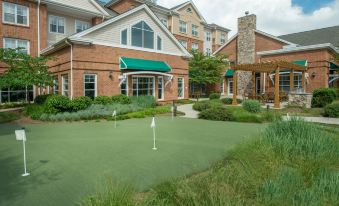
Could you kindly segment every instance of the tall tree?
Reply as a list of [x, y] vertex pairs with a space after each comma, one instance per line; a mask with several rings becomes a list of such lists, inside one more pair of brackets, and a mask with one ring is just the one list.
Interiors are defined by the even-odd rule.
[[226, 56], [222, 55], [214, 56], [208, 56], [198, 51], [192, 51], [192, 56], [194, 56], [190, 59], [189, 66], [189, 75], [190, 81], [191, 83], [202, 84], [213, 84], [220, 83], [222, 79], [222, 75], [221, 75], [223, 71], [227, 67], [228, 63]]
[[51, 58], [41, 57], [34, 57], [25, 53], [21, 52], [21, 48], [15, 49], [6, 49], [0, 48], [0, 62], [5, 63], [8, 67], [4, 74], [0, 75], [0, 88], [19, 87], [23, 87], [33, 85], [40, 87], [53, 86], [53, 78], [50, 74], [48, 70], [47, 62]]

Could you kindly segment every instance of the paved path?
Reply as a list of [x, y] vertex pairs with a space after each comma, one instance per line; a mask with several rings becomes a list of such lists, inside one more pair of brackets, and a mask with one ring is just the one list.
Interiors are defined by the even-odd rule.
[[[339, 118], [335, 118], [321, 117], [299, 117], [301, 118], [305, 120], [305, 121], [312, 122], [321, 123], [326, 124], [339, 125]], [[288, 119], [288, 117], [286, 116], [282, 117], [285, 119]]]
[[19, 107], [15, 108], [11, 108], [5, 109], [0, 109], [0, 112], [7, 112], [14, 111], [18, 111], [23, 109], [23, 107]]
[[198, 118], [198, 112], [194, 110], [193, 110], [192, 106], [194, 105], [192, 104], [184, 104], [186, 105], [182, 105], [178, 106], [177, 110], [185, 113], [185, 116], [182, 117], [191, 118]]

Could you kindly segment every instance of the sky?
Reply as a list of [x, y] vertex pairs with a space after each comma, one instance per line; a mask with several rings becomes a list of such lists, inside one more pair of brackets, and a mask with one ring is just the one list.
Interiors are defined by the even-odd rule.
[[[245, 15], [245, 11], [249, 11], [252, 14], [257, 14], [257, 29], [275, 35], [279, 35], [297, 32], [314, 29], [332, 26], [339, 25], [339, 0], [193, 0], [195, 4], [208, 23], [215, 23], [224, 27], [231, 29], [230, 36], [234, 35], [237, 31], [237, 18]], [[167, 7], [171, 7], [184, 2], [188, 0], [158, 0], [158, 4]]]

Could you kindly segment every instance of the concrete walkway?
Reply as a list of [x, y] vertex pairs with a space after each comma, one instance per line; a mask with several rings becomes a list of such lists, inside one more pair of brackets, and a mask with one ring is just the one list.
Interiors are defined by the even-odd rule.
[[8, 112], [15, 111], [19, 111], [23, 109], [23, 107], [19, 107], [15, 108], [11, 108], [5, 109], [0, 109], [0, 112]]
[[[304, 119], [305, 121], [319, 123], [335, 125], [339, 125], [339, 118], [335, 118], [321, 117], [304, 117], [300, 116], [300, 118]], [[283, 116], [284, 120], [286, 120], [291, 117]]]
[[198, 112], [194, 110], [193, 110], [192, 106], [194, 105], [192, 104], [184, 104], [186, 105], [182, 105], [178, 106], [177, 110], [185, 113], [186, 114], [182, 117], [191, 118], [198, 118]]

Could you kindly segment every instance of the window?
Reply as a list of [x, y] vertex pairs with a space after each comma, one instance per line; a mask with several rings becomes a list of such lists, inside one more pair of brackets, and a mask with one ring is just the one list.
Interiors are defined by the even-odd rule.
[[[290, 92], [290, 74], [288, 73], [282, 73], [284, 74], [280, 74], [279, 79], [279, 87], [280, 91], [289, 92]], [[298, 89], [302, 88], [302, 75], [299, 73], [294, 73], [294, 89]]]
[[128, 96], [128, 78], [126, 78], [122, 83], [120, 87], [120, 93], [124, 95]]
[[163, 100], [164, 98], [164, 81], [162, 76], [159, 76], [158, 79], [158, 98], [159, 100]]
[[225, 33], [221, 33], [221, 39], [220, 40], [221, 44], [225, 44], [226, 42], [226, 37]]
[[59, 93], [59, 89], [58, 76], [55, 76], [53, 82], [54, 86], [53, 84], [53, 92], [54, 94], [58, 94]]
[[211, 41], [211, 33], [209, 32], [204, 33], [206, 34], [206, 41], [209, 41], [207, 42]]
[[49, 32], [52, 33], [57, 33], [64, 34], [65, 32], [65, 19], [63, 17], [51, 16], [50, 14], [49, 19]]
[[132, 87], [133, 96], [154, 96], [154, 77], [132, 77], [132, 81], [133, 89]]
[[94, 99], [97, 95], [97, 76], [94, 74], [85, 74], [84, 77], [84, 96], [91, 97], [89, 98]]
[[192, 13], [192, 9], [189, 7], [185, 10], [188, 12]]
[[157, 50], [162, 50], [162, 40], [160, 36], [157, 36]]
[[206, 48], [206, 52], [204, 53], [208, 56], [211, 56], [211, 49], [210, 48]]
[[194, 36], [198, 36], [198, 26], [194, 25], [192, 25], [192, 35]]
[[127, 29], [125, 29], [121, 31], [121, 44], [123, 45], [127, 45], [127, 38], [128, 40], [127, 35], [128, 35], [127, 32], [128, 32]]
[[29, 41], [25, 40], [17, 39], [8, 38], [4, 38], [4, 43], [3, 41], [4, 48], [11, 49], [22, 48], [18, 52], [26, 54], [29, 54]]
[[178, 99], [183, 99], [184, 97], [184, 78], [180, 77], [178, 79]]
[[224, 80], [222, 80], [220, 84], [220, 91], [223, 96], [225, 92], [224, 87]]
[[16, 4], [5, 2], [3, 2], [3, 21], [4, 23], [8, 23], [22, 25], [28, 26], [29, 24], [29, 14], [28, 16], [29, 11], [28, 7]]
[[68, 82], [68, 75], [62, 75], [62, 95], [67, 96], [68, 96], [68, 87], [69, 89]]
[[75, 21], [76, 23], [75, 22], [76, 29], [76, 33], [80, 32], [89, 28], [90, 28], [90, 23], [77, 20]]
[[233, 95], [233, 79], [232, 78], [228, 78], [227, 82], [228, 80], [228, 95]]
[[192, 50], [198, 50], [199, 48], [199, 47], [198, 43], [192, 43]]
[[187, 49], [187, 41], [181, 40], [179, 40], [179, 41], [183, 47]]
[[160, 19], [160, 20], [164, 26], [165, 25], [167, 28], [168, 24], [167, 19]]
[[186, 22], [182, 21], [179, 21], [179, 31], [182, 33], [186, 33], [187, 31], [187, 26]]
[[140, 22], [132, 26], [132, 46], [141, 47], [145, 48], [154, 49], [154, 33], [152, 29], [143, 21]]
[[20, 87], [4, 88], [0, 89], [0, 103], [17, 102], [22, 102], [33, 101], [33, 86], [28, 86], [26, 87]]

